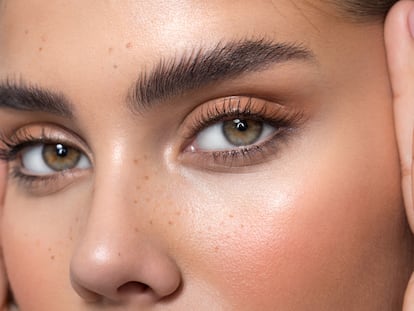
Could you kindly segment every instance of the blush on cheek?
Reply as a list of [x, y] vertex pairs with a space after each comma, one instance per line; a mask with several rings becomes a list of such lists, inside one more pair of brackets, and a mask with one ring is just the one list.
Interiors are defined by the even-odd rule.
[[[258, 309], [271, 310], [276, 306], [288, 306], [292, 309], [314, 308], [318, 309], [322, 306], [327, 306], [334, 310], [339, 302], [350, 309], [362, 303], [368, 288], [386, 273], [384, 268], [398, 251], [395, 246], [401, 235], [397, 227], [403, 216], [400, 210], [398, 196], [385, 191], [370, 192], [371, 184], [359, 174], [367, 163], [362, 163], [360, 169], [330, 172], [316, 169], [321, 174], [318, 179], [313, 176], [304, 176], [288, 184], [301, 191], [289, 197], [288, 201], [277, 198], [277, 193], [253, 204], [244, 202], [233, 203], [234, 211], [223, 221], [211, 226], [209, 236], [200, 236], [198, 240], [201, 244], [210, 246], [202, 253], [204, 264], [203, 278], [218, 289], [224, 299], [234, 303], [234, 308], [244, 306], [246, 310]], [[236, 211], [250, 211], [248, 216], [237, 215]], [[261, 197], [250, 192], [246, 197]], [[353, 180], [344, 184], [343, 180]], [[377, 184], [374, 189], [382, 189]], [[355, 300], [349, 300], [350, 294]], [[282, 209], [280, 201], [285, 204]]]

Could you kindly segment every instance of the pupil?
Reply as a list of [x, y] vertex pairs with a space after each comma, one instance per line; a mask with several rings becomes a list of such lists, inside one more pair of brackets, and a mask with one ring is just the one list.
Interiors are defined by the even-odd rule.
[[244, 131], [248, 130], [248, 123], [244, 120], [237, 119], [233, 120], [233, 121], [235, 125], [235, 128], [240, 131]]
[[57, 156], [62, 157], [66, 157], [68, 153], [68, 149], [63, 145], [61, 144], [57, 144], [56, 147], [56, 152]]

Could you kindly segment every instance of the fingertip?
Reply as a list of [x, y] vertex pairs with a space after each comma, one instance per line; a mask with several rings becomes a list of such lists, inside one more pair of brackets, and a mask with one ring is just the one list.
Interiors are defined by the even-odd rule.
[[385, 43], [386, 43], [389, 60], [394, 67], [400, 68], [405, 65], [404, 59], [400, 57], [402, 52], [403, 53], [414, 49], [414, 1], [410, 0], [403, 0], [397, 2], [391, 9], [387, 16], [385, 23]]
[[403, 311], [414, 311], [414, 273], [411, 277], [406, 290], [404, 297], [403, 307]]

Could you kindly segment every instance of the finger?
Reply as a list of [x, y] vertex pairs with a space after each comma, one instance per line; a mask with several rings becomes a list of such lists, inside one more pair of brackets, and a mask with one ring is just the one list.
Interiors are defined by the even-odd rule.
[[414, 1], [403, 0], [398, 2], [390, 11], [385, 24], [385, 38], [389, 68], [391, 82], [393, 94], [396, 134], [400, 155], [402, 178], [402, 187], [406, 212], [411, 229], [414, 233], [413, 183], [412, 181], [413, 171], [413, 141], [414, 119]]
[[[2, 252], [0, 246], [0, 311], [5, 311], [9, 310], [7, 305], [8, 295], [8, 284], [5, 266], [4, 265]], [[0, 161], [0, 210], [2, 211], [3, 206], [6, 187], [7, 169], [6, 163]], [[1, 240], [1, 233], [0, 235], [0, 242]]]
[[414, 275], [413, 273], [409, 282], [404, 299], [403, 310], [404, 311], [414, 311]]

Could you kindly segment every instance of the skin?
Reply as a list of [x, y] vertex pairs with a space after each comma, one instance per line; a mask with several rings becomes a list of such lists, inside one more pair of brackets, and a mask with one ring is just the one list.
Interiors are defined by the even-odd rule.
[[[381, 23], [353, 24], [326, 4], [304, 1], [180, 1], [121, 2], [81, 1], [12, 0], [2, 6], [0, 24], [0, 79], [22, 77], [26, 83], [59, 92], [69, 99], [74, 109], [73, 120], [46, 113], [0, 108], [0, 123], [7, 137], [25, 126], [32, 136], [40, 136], [39, 124], [48, 124], [49, 131], [57, 135], [63, 133], [90, 158], [91, 168], [61, 175], [51, 182], [30, 185], [9, 176], [1, 222], [3, 256], [9, 283], [21, 310], [397, 310], [401, 308], [403, 292], [412, 268], [411, 237], [404, 213], [390, 83], [388, 79]], [[143, 70], [151, 71], [161, 59], [180, 57], [200, 47], [208, 49], [224, 42], [263, 37], [276, 42], [299, 43], [312, 51], [314, 58], [273, 64], [258, 72], [248, 72], [225, 81], [187, 91], [159, 101], [155, 107], [136, 112], [130, 110], [125, 97]], [[266, 99], [290, 112], [300, 112], [301, 120], [285, 139], [279, 139], [276, 149], [231, 168], [226, 161], [218, 164], [207, 154], [189, 152], [184, 148], [197, 111], [211, 100], [240, 95]], [[14, 160], [8, 166], [17, 167], [20, 161]]]
[[[402, 165], [402, 186], [407, 216], [412, 232], [414, 227], [414, 219], [413, 200], [414, 186], [412, 179], [414, 170], [413, 161], [413, 137], [414, 133], [413, 122], [414, 109], [412, 102], [414, 95], [412, 88], [414, 73], [413, 59], [414, 53], [414, 3], [411, 1], [399, 1], [393, 8], [388, 15], [385, 26], [385, 39], [391, 82], [394, 96], [393, 100], [394, 104], [396, 130], [398, 146]], [[414, 310], [414, 276], [412, 275], [405, 294], [403, 310], [408, 311]]]

